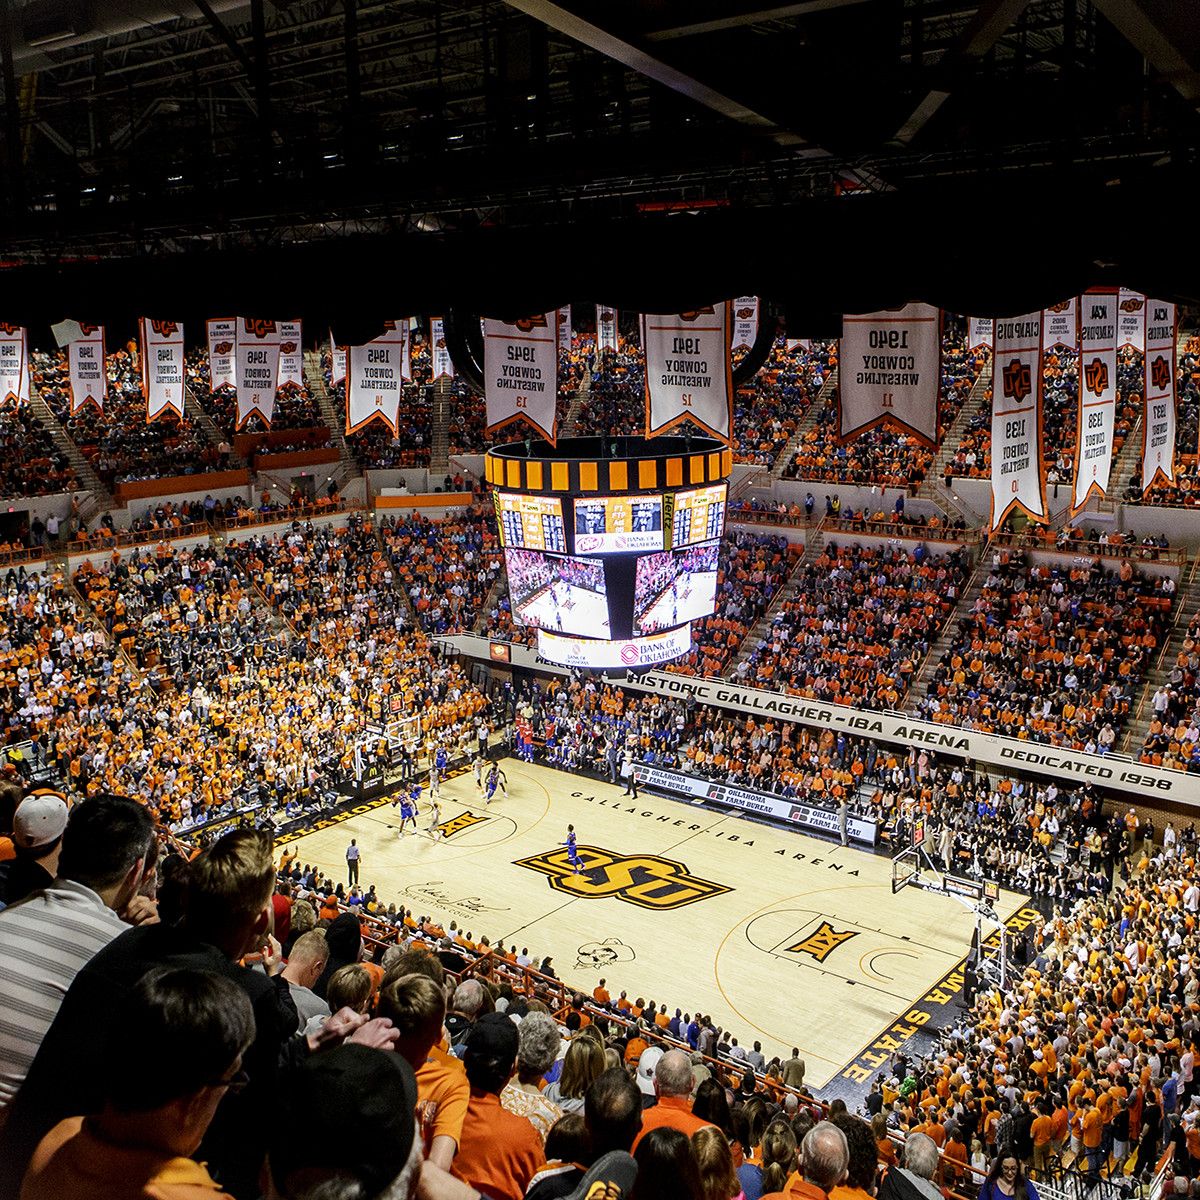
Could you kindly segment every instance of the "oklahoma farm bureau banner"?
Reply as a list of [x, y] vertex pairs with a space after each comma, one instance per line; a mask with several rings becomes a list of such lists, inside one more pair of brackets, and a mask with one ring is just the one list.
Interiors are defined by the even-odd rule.
[[847, 440], [886, 421], [909, 432], [931, 447], [936, 445], [940, 355], [940, 314], [937, 308], [918, 302], [901, 308], [860, 315], [844, 315], [839, 359], [840, 439]]
[[1087, 294], [1081, 297], [1079, 391], [1073, 507], [1073, 513], [1082, 509], [1092, 494], [1104, 498], [1107, 494], [1113, 453], [1117, 388], [1117, 293], [1102, 294]]
[[645, 314], [641, 317], [642, 339], [645, 353], [646, 435], [654, 438], [689, 420], [700, 428], [727, 443], [731, 438], [733, 399], [730, 352], [732, 305], [727, 302], [679, 314]]
[[557, 355], [557, 311], [553, 310], [508, 322], [491, 319], [484, 319], [484, 374], [487, 417], [487, 433], [491, 434], [513, 423], [524, 422], [552, 444], [556, 439]]
[[1042, 382], [1041, 377], [1041, 312], [1033, 312], [1017, 318], [995, 320], [991, 438], [991, 468], [992, 504], [990, 528], [997, 528], [1016, 508], [1025, 512], [1033, 521], [1047, 521], [1041, 449]]

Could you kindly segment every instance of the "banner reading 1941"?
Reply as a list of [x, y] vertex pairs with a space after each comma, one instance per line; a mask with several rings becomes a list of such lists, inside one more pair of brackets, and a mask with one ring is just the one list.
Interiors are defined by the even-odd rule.
[[557, 357], [556, 312], [552, 310], [509, 322], [489, 318], [483, 321], [484, 351], [484, 372], [487, 432], [491, 434], [516, 422], [523, 422], [551, 443], [556, 441]]
[[398, 413], [409, 354], [408, 322], [404, 320], [388, 320], [381, 336], [364, 345], [349, 347], [345, 371], [347, 407], [346, 432], [352, 433], [377, 420], [385, 422], [395, 435], [398, 431]]
[[1021, 509], [1034, 521], [1047, 522], [1043, 477], [1041, 424], [1042, 414], [1041, 312], [1036, 312], [1015, 318], [996, 320], [995, 327], [991, 437], [991, 467], [992, 501], [990, 528], [998, 528], [1012, 511]]
[[268, 428], [271, 424], [277, 387], [281, 338], [278, 324], [275, 320], [248, 318], [239, 318], [235, 362], [235, 383], [237, 391], [237, 429], [241, 430], [253, 414], [257, 414]]
[[679, 314], [644, 314], [641, 318], [642, 340], [645, 354], [646, 436], [654, 437], [688, 421], [728, 444], [732, 428], [733, 392], [730, 354], [732, 305], [727, 302]]
[[884, 422], [906, 430], [927, 446], [936, 446], [941, 333], [939, 309], [922, 303], [913, 303], [901, 308], [860, 315], [845, 315], [839, 356], [840, 440], [848, 440]]
[[1175, 472], [1176, 388], [1176, 309], [1174, 304], [1154, 299], [1146, 299], [1146, 326], [1142, 474], [1143, 494], [1161, 480], [1173, 485]]
[[1089, 293], [1080, 298], [1080, 334], [1079, 399], [1072, 515], [1082, 509], [1092, 494], [1104, 498], [1107, 494], [1113, 453], [1117, 391], [1117, 295], [1113, 293]]
[[207, 320], [206, 327], [209, 355], [210, 377], [210, 388], [214, 391], [233, 385], [235, 380], [235, 355], [237, 335], [237, 318], [219, 318]]
[[181, 419], [184, 411], [184, 336], [181, 324], [174, 321], [142, 318], [140, 322], [143, 392], [147, 406], [147, 421], [153, 421], [171, 410]]
[[79, 329], [82, 336], [68, 343], [68, 372], [71, 395], [71, 413], [76, 412], [89, 402], [102, 412], [107, 384], [105, 365], [105, 335], [103, 326], [80, 323]]

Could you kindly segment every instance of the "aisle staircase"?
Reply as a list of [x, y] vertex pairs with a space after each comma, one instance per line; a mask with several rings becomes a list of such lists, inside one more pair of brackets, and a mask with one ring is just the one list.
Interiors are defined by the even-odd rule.
[[486, 634], [490, 612], [496, 607], [501, 596], [507, 590], [507, 578], [505, 565], [502, 558], [500, 568], [473, 624], [470, 632], [481, 636]]
[[431, 448], [430, 471], [442, 472], [449, 469], [450, 420], [454, 399], [451, 388], [451, 382], [447, 377], [443, 377], [434, 384], [431, 408]]
[[[232, 447], [232, 437], [222, 432], [204, 406], [190, 385], [185, 383], [184, 388], [184, 406], [185, 416], [204, 431], [206, 437], [214, 448], [226, 441]], [[230, 453], [229, 464], [230, 469], [238, 469], [247, 466], [246, 460], [234, 451]]]
[[835, 367], [822, 386], [817, 396], [805, 412], [792, 435], [780, 453], [772, 469], [772, 474], [775, 479], [783, 478], [786, 469], [792, 461], [805, 435], [816, 427], [818, 414], [824, 411], [827, 404], [831, 403], [838, 387], [839, 370]]
[[1112, 500], [1118, 502], [1122, 501], [1135, 473], [1139, 469], [1142, 449], [1142, 427], [1143, 417], [1140, 413], [1138, 418], [1128, 434], [1113, 464], [1110, 476], [1108, 495]]
[[91, 491], [92, 503], [81, 512], [81, 518], [88, 522], [95, 513], [119, 507], [112, 493], [102, 481], [91, 464], [35, 387], [31, 387], [30, 407], [35, 417], [50, 435], [56, 446], [68, 458], [81, 488]]
[[580, 417], [590, 395], [592, 379], [592, 373], [589, 367], [583, 374], [580, 385], [571, 401], [563, 423], [562, 436], [577, 436]]
[[921, 497], [944, 502], [950, 494], [944, 484], [945, 466], [954, 458], [962, 438], [971, 420], [982, 412], [987, 412], [989, 403], [987, 393], [992, 381], [992, 362], [989, 356], [966, 399], [951, 425], [944, 433], [938, 453], [916, 494]]
[[344, 432], [345, 420], [335, 405], [325, 384], [319, 352], [314, 350], [306, 350], [303, 355], [303, 370], [305, 382], [316, 402], [322, 420], [330, 431], [332, 445], [339, 452], [340, 480], [362, 476], [362, 472], [357, 460], [346, 441]]

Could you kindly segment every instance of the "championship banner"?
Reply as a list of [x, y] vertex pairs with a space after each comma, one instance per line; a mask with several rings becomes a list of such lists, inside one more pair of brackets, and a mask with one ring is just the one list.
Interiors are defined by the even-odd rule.
[[181, 324], [175, 321], [140, 318], [140, 333], [143, 393], [147, 406], [147, 422], [156, 420], [170, 410], [181, 420], [184, 413], [184, 336]]
[[382, 420], [394, 433], [398, 433], [398, 412], [404, 381], [404, 368], [409, 356], [409, 333], [407, 321], [386, 321], [384, 334], [365, 345], [349, 347], [347, 352], [346, 387], [347, 433], [353, 433], [375, 420]]
[[105, 335], [103, 326], [82, 324], [79, 328], [83, 336], [68, 343], [68, 371], [71, 394], [71, 409], [72, 415], [89, 402], [103, 412], [107, 384], [105, 366]]
[[994, 373], [991, 430], [991, 467], [992, 499], [990, 529], [998, 528], [1012, 511], [1020, 508], [1034, 521], [1047, 522], [1041, 450], [1042, 377], [1041, 313], [1036, 312], [1015, 318], [995, 321]]
[[938, 308], [915, 302], [901, 308], [860, 315], [844, 315], [839, 355], [839, 440], [847, 441], [885, 422], [905, 430], [930, 447], [936, 446], [940, 363], [941, 322]]
[[207, 319], [206, 326], [210, 372], [210, 390], [214, 392], [221, 388], [233, 386], [235, 378], [235, 354], [237, 335], [237, 318], [232, 318]]
[[731, 347], [732, 304], [727, 302], [679, 314], [643, 314], [640, 320], [645, 357], [646, 437], [656, 437], [688, 420], [728, 444], [731, 438], [733, 406]]
[[268, 428], [271, 424], [277, 388], [281, 338], [278, 323], [273, 320], [240, 317], [237, 322], [237, 338], [235, 358], [235, 383], [237, 391], [237, 406], [236, 429], [241, 430], [253, 414], [257, 414]]
[[1119, 296], [1118, 335], [1118, 345], [1120, 349], [1130, 348], [1140, 353], [1145, 351], [1146, 344], [1145, 331], [1145, 316], [1146, 298], [1139, 293], [1121, 289]]
[[26, 333], [25, 328], [5, 323], [0, 325], [0, 397], [4, 403], [22, 403], [24, 399], [25, 384], [27, 373], [26, 348]]
[[1144, 402], [1142, 467], [1143, 496], [1161, 477], [1165, 483], [1174, 484], [1176, 412], [1176, 306], [1172, 303], [1148, 298], [1146, 305], [1146, 320]]
[[811, 339], [795, 338], [787, 338], [785, 341], [785, 349], [788, 354], [792, 353], [797, 350], [801, 350], [806, 352], [811, 350]]
[[572, 346], [572, 332], [571, 309], [569, 305], [560, 308], [557, 313], [558, 349], [560, 353], [569, 354]]
[[551, 312], [520, 319], [512, 323], [491, 319], [484, 319], [484, 372], [487, 431], [489, 435], [515, 422], [523, 420], [552, 444], [556, 441], [557, 337], [554, 327], [555, 313]]
[[618, 343], [618, 314], [614, 308], [598, 305], [596, 309], [597, 351], [597, 357], [606, 351], [617, 352], [619, 348]]
[[752, 347], [757, 336], [759, 316], [759, 298], [754, 296], [736, 298], [733, 303], [734, 307], [734, 316], [732, 346], [733, 351], [743, 348], [748, 350]]
[[303, 364], [302, 322], [297, 320], [279, 322], [280, 344], [277, 389], [292, 383], [300, 387], [304, 385]]
[[335, 343], [331, 330], [329, 334], [331, 369], [330, 387], [332, 388], [344, 383], [347, 371], [347, 351], [345, 347], [338, 347]]
[[1077, 351], [1079, 347], [1078, 320], [1078, 302], [1073, 298], [1047, 308], [1043, 310], [1043, 341], [1046, 348], [1061, 346], [1072, 351]]
[[432, 360], [432, 377], [435, 381], [442, 378], [452, 379], [455, 374], [454, 364], [446, 346], [444, 328], [444, 321], [442, 317], [431, 317], [430, 322], [431, 356]]
[[1117, 294], [1085, 294], [1080, 300], [1080, 383], [1072, 515], [1081, 510], [1092, 494], [1106, 498], [1113, 454], [1117, 392]]
[[991, 350], [993, 346], [994, 334], [994, 321], [990, 318], [968, 317], [968, 352], [975, 352], [981, 349]]
[[387, 320], [383, 322], [384, 333], [377, 341], [384, 341], [391, 345], [400, 347], [399, 363], [401, 378], [404, 382], [412, 382], [413, 376], [411, 354], [412, 354], [411, 333], [415, 318]]

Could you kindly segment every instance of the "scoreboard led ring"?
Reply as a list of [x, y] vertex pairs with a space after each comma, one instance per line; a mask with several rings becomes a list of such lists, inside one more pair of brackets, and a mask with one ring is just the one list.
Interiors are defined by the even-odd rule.
[[574, 438], [503, 445], [487, 452], [484, 475], [492, 491], [508, 575], [510, 605], [514, 621], [538, 631], [538, 654], [557, 664], [607, 670], [642, 670], [685, 655], [691, 650], [690, 623], [715, 611], [718, 551], [726, 516], [732, 453], [715, 438], [660, 437]]

